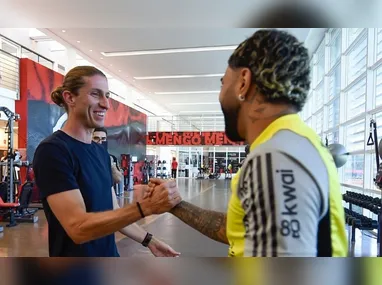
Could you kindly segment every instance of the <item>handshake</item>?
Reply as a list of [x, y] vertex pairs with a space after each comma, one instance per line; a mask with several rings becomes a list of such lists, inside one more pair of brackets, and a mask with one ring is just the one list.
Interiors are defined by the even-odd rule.
[[172, 180], [166, 180], [155, 178], [151, 178], [148, 185], [138, 185], [134, 186], [134, 201], [140, 203], [143, 212], [145, 216], [149, 216], [155, 214], [160, 214], [168, 212], [172, 209], [182, 201], [178, 188], [177, 189], [176, 181]]

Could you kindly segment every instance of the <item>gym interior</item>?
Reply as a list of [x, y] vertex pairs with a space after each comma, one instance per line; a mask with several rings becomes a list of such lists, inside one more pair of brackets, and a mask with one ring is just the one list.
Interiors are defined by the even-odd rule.
[[[191, 30], [177, 32], [168, 30], [122, 29], [24, 28], [20, 29], [0, 28], [0, 115], [1, 187], [0, 210], [1, 214], [0, 257], [48, 257], [48, 240], [47, 223], [33, 174], [32, 165], [35, 150], [42, 140], [63, 126], [67, 117], [63, 109], [53, 104], [49, 93], [61, 83], [67, 71], [75, 66], [88, 65], [97, 67], [107, 75], [111, 93], [109, 109], [105, 121], [109, 153], [114, 156], [116, 165], [125, 178], [116, 188], [119, 203], [123, 205], [133, 200], [133, 185], [146, 184], [151, 177], [175, 178], [183, 199], [201, 207], [219, 211], [226, 211], [231, 192], [230, 183], [246, 157], [245, 144], [230, 142], [224, 132], [224, 119], [219, 103], [220, 79], [224, 74], [228, 57], [240, 42], [253, 33], [256, 29], [204, 29], [196, 33]], [[299, 115], [317, 133], [339, 163], [338, 171], [345, 210], [350, 256], [379, 256], [379, 219], [381, 208], [380, 144], [382, 133], [382, 28], [297, 28], [288, 30], [306, 45], [311, 53], [312, 84], [306, 105]], [[227, 247], [200, 234], [168, 213], [143, 219], [138, 223], [187, 257], [227, 257]], [[150, 252], [124, 236], [117, 234], [117, 245], [121, 256], [148, 256]], [[176, 160], [175, 177], [172, 171]]]

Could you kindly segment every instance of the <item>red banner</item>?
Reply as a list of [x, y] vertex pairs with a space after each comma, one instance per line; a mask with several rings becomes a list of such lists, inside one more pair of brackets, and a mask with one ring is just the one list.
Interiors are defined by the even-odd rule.
[[244, 145], [244, 142], [236, 143], [229, 140], [225, 134], [225, 132], [150, 132], [147, 136], [147, 145], [191, 145], [200, 146], [204, 145], [217, 146], [223, 145], [230, 146]]

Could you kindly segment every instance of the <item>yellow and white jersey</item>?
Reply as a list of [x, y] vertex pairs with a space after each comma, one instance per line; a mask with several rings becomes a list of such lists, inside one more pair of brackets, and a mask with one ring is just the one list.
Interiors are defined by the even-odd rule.
[[268, 257], [285, 256], [347, 256], [347, 237], [345, 231], [344, 213], [337, 170], [331, 155], [315, 132], [304, 123], [298, 115], [287, 115], [276, 120], [252, 143], [250, 152], [238, 173], [232, 180], [232, 194], [229, 204], [227, 218], [227, 235], [230, 245], [229, 256], [264, 256]]

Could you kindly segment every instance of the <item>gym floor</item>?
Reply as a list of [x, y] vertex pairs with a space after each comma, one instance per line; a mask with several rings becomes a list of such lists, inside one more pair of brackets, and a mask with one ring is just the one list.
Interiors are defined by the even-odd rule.
[[[228, 246], [211, 240], [189, 227], [170, 214], [150, 217], [144, 219], [139, 222], [144, 228], [156, 236], [170, 245], [185, 257], [227, 257]], [[30, 224], [24, 223], [12, 228], [6, 228], [4, 223], [4, 232], [0, 234], [0, 257], [43, 257], [48, 256], [48, 245], [46, 229], [46, 221], [44, 213], [41, 209], [37, 214], [39, 218], [38, 222], [34, 224]], [[230, 180], [197, 180], [193, 179], [179, 178], [178, 183], [183, 199], [203, 208], [220, 211], [225, 211], [230, 197], [229, 184]], [[376, 239], [372, 237], [367, 233], [363, 233], [356, 231], [356, 242], [352, 256], [377, 256], [377, 244]], [[150, 252], [135, 242], [117, 232], [116, 238], [118, 247], [121, 257], [142, 256], [151, 256]], [[126, 197], [121, 199], [120, 204], [128, 203], [132, 195], [127, 194]]]

